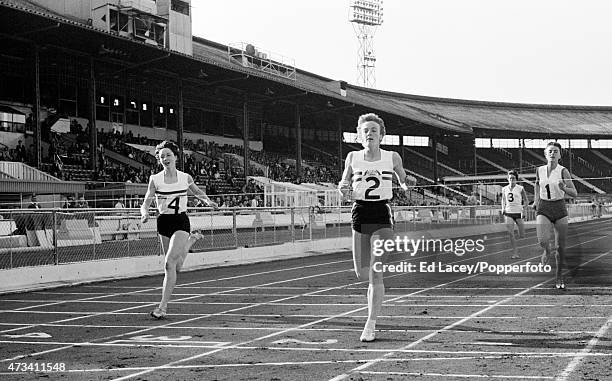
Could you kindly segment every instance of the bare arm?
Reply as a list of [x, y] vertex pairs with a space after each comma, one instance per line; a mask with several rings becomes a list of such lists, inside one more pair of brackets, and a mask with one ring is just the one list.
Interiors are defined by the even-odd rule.
[[524, 206], [528, 205], [528, 200], [526, 192], [524, 188], [523, 188], [521, 192], [522, 204]]
[[149, 208], [154, 196], [156, 188], [152, 177], [150, 177], [147, 191], [144, 197], [144, 200], [142, 204], [140, 209], [141, 215], [141, 219], [142, 223], [146, 223], [149, 218]]
[[393, 168], [398, 178], [401, 188], [405, 191], [409, 189], [407, 184], [406, 183], [407, 176], [403, 166], [403, 164], [402, 160], [400, 156], [397, 152], [393, 152]]
[[565, 192], [565, 194], [571, 197], [576, 197], [577, 195], [577, 191], [575, 187], [571, 178], [571, 176], [567, 168], [564, 168], [562, 172], [562, 179], [559, 183], [559, 186], [561, 190]]
[[346, 158], [345, 163], [345, 168], [340, 182], [338, 186], [339, 191], [343, 197], [347, 197], [349, 192], [351, 188], [351, 181], [353, 173], [352, 166], [351, 167], [352, 160], [352, 156], [353, 152], [349, 152]]
[[209, 206], [214, 207], [218, 207], [218, 205], [208, 197], [206, 193], [199, 187], [196, 185], [191, 176], [192, 175], [188, 175], [188, 180], [189, 188], [188, 188], [195, 197], [204, 202]]

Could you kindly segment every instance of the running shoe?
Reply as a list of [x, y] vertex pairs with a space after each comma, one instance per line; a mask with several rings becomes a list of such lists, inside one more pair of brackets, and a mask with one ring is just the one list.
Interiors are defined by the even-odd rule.
[[187, 245], [188, 249], [189, 248], [188, 252], [192, 252], [191, 248], [196, 242], [204, 237], [204, 236], [201, 232], [197, 231], [193, 231], [188, 238]]
[[367, 342], [373, 341], [377, 338], [374, 332], [375, 331], [374, 327], [365, 327], [363, 330], [359, 339], [360, 341]]
[[565, 290], [566, 288], [563, 278], [558, 278], [556, 281], [555, 287], [556, 289]]
[[158, 320], [160, 320], [165, 319], [167, 315], [166, 310], [156, 307], [150, 314], [150, 316]]

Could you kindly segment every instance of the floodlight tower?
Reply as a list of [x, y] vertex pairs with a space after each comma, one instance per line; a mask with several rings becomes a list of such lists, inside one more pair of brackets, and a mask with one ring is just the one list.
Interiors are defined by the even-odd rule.
[[376, 59], [374, 51], [373, 40], [377, 27], [383, 24], [383, 0], [351, 0], [349, 7], [349, 20], [352, 24], [358, 38], [360, 44], [358, 54], [359, 63], [358, 64], [358, 84], [371, 88], [375, 88], [376, 84], [375, 75], [375, 65]]

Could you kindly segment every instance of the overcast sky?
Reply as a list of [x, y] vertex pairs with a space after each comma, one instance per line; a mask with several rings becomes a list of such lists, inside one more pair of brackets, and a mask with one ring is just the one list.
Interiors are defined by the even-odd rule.
[[[612, 106], [612, 0], [385, 0], [384, 5], [384, 24], [376, 30], [374, 42], [376, 57], [376, 89], [412, 94], [450, 98], [508, 102]], [[293, 58], [297, 67], [332, 79], [357, 84], [358, 41], [352, 25], [348, 20], [349, 0], [309, 0], [305, 1], [271, 0], [232, 0], [214, 1], [192, 0], [193, 35], [225, 44], [240, 42], [250, 43], [262, 50]]]

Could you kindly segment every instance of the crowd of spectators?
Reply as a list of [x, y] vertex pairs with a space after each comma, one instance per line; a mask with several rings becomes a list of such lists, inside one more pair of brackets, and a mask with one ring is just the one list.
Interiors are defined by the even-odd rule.
[[[130, 130], [125, 133], [115, 130], [109, 131], [97, 130], [98, 171], [90, 171], [90, 125], [83, 126], [77, 119], [71, 119], [69, 134], [48, 133], [48, 155], [43, 158], [45, 169], [53, 175], [64, 180], [73, 180], [76, 172], [90, 172], [91, 181], [142, 183], [146, 183], [150, 175], [161, 169], [151, 152], [134, 148], [129, 144], [136, 144], [152, 147], [161, 141], [139, 135], [135, 136]], [[208, 194], [220, 197], [221, 205], [232, 206], [263, 205], [263, 189], [252, 182], [244, 182], [243, 161], [236, 158], [244, 155], [244, 147], [237, 145], [222, 145], [200, 139], [195, 141], [187, 139], [183, 142], [185, 149], [196, 152], [192, 154], [186, 153], [184, 170], [192, 176], [197, 184], [206, 187]], [[302, 166], [301, 176], [297, 176], [293, 144], [277, 141], [272, 150], [261, 151], [249, 150], [249, 159], [257, 163], [249, 165], [249, 175], [258, 176], [266, 176], [277, 181], [297, 183], [336, 183], [339, 175], [335, 169], [337, 164], [332, 155], [312, 152], [305, 148], [302, 155], [306, 161]], [[5, 147], [0, 149], [0, 160], [13, 160], [28, 163], [34, 163], [34, 144], [27, 150], [20, 141], [16, 148]], [[140, 165], [129, 165], [110, 157], [110, 151], [134, 160]], [[270, 152], [279, 146], [286, 152]], [[234, 195], [242, 192], [241, 196]]]
[[22, 140], [18, 140], [18, 142], [15, 148], [11, 148], [5, 145], [0, 146], [0, 161], [9, 161], [29, 163], [33, 163], [35, 158], [35, 149], [33, 144], [30, 144], [30, 146], [27, 150]]

